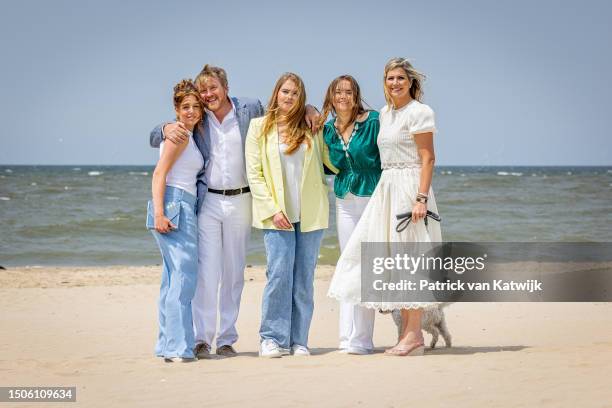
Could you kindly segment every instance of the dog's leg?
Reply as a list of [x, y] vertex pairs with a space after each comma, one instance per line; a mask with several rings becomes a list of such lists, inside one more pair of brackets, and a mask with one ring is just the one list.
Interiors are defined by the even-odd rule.
[[437, 326], [441, 334], [444, 339], [446, 347], [452, 347], [452, 338], [450, 333], [447, 327], [446, 322], [444, 316], [443, 316], [440, 322]]
[[392, 312], [392, 317], [395, 324], [397, 328], [397, 334], [398, 342], [400, 338], [402, 333], [402, 322], [401, 311], [398, 309], [394, 309]]
[[432, 330], [430, 332], [432, 336], [431, 342], [430, 345], [431, 349], [434, 349], [437, 343], [439, 336], [439, 329], [437, 325], [433, 325], [432, 328]]

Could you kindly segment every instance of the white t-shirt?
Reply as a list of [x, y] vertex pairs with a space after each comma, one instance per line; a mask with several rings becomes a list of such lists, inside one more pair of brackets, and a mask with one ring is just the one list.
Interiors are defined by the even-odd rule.
[[[175, 162], [166, 177], [166, 185], [176, 187], [184, 190], [194, 195], [197, 195], [197, 190], [196, 186], [197, 176], [204, 164], [203, 157], [192, 136], [191, 135], [187, 146]], [[160, 158], [163, 151], [165, 142], [160, 143]]]
[[279, 149], [283, 176], [284, 194], [285, 205], [288, 219], [292, 223], [300, 222], [300, 214], [301, 208], [300, 204], [301, 198], [301, 185], [305, 154], [307, 146], [306, 143], [302, 143], [298, 149], [291, 154], [285, 154], [288, 145], [279, 142]]

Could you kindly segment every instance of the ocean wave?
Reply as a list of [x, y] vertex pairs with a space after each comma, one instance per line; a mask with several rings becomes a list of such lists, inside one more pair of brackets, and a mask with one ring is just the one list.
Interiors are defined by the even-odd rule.
[[8, 173], [13, 173], [13, 170], [9, 169], [5, 169], [5, 172]]
[[10, 201], [11, 199], [10, 197], [6, 197], [2, 196], [1, 198], [0, 196], [0, 201]]
[[33, 182], [29, 185], [33, 186], [37, 186], [37, 183], [35, 182]]
[[105, 198], [105, 199], [110, 200], [119, 200], [119, 197], [112, 196], [108, 196], [106, 197]]
[[79, 171], [82, 169], [78, 167], [76, 167], [71, 170], [75, 171]]
[[512, 172], [498, 171], [496, 174], [500, 176], [515, 176], [519, 177], [523, 175], [523, 173], [521, 172]]
[[88, 174], [90, 176], [97, 176], [103, 174], [103, 172], [99, 171], [89, 171]]
[[129, 174], [132, 175], [139, 175], [148, 176], [149, 173], [147, 172], [138, 172], [130, 171]]

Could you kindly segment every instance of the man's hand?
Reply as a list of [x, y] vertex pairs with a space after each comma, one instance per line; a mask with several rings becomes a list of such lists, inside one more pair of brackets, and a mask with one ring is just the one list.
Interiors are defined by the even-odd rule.
[[180, 122], [176, 122], [174, 123], [166, 124], [163, 129], [163, 133], [165, 137], [165, 140], [168, 140], [175, 144], [180, 145], [188, 141], [189, 136], [189, 132], [187, 128]]
[[319, 123], [321, 116], [317, 109], [313, 105], [308, 104], [305, 108], [306, 109], [305, 120], [307, 124], [310, 128], [313, 134], [317, 133], [319, 129]]

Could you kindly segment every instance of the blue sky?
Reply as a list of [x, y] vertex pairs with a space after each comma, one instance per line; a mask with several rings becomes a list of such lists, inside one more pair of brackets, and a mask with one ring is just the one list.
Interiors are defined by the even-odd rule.
[[0, 164], [155, 164], [158, 152], [148, 147], [148, 133], [155, 124], [173, 118], [171, 89], [178, 80], [195, 75], [206, 62], [223, 66], [228, 71], [231, 95], [256, 97], [266, 104], [277, 76], [288, 70], [300, 74], [306, 83], [309, 102], [320, 107], [326, 86], [337, 75], [348, 73], [358, 78], [366, 101], [377, 110], [383, 105], [382, 70], [389, 57], [405, 56], [426, 75], [425, 100], [436, 112], [439, 131], [435, 142], [438, 165], [612, 165], [612, 144], [608, 121], [612, 116], [611, 92], [612, 52], [612, 2], [520, 1], [395, 1], [377, 2], [353, 1], [245, 2], [31, 1], [4, 2], [0, 19], [0, 48], [2, 52], [0, 83], [0, 116], [2, 120]]

